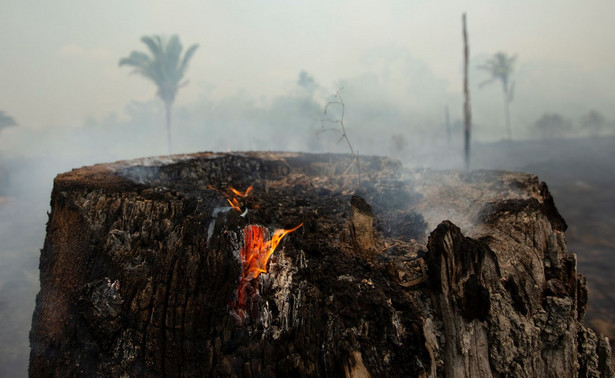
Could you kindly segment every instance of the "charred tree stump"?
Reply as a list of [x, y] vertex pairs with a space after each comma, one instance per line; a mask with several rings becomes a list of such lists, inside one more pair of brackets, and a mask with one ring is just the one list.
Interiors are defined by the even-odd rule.
[[545, 186], [534, 176], [517, 173], [405, 171], [397, 162], [384, 158], [361, 158], [361, 185], [357, 189], [357, 176], [342, 175], [353, 156], [280, 153], [213, 154], [203, 153], [163, 160], [146, 159], [80, 168], [56, 177], [51, 198], [52, 209], [40, 262], [41, 282], [31, 330], [30, 376], [233, 376], [237, 377], [336, 376], [358, 377], [377, 376], [609, 376], [609, 343], [582, 324], [587, 298], [585, 280], [576, 271], [575, 255], [566, 250], [565, 227]]

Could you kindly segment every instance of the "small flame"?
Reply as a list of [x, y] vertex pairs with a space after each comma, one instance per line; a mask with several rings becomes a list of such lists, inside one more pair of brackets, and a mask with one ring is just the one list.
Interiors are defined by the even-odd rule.
[[250, 287], [255, 287], [255, 279], [262, 273], [267, 272], [267, 264], [278, 245], [285, 236], [301, 227], [302, 223], [291, 229], [276, 229], [273, 233], [271, 239], [267, 240], [268, 232], [264, 227], [257, 225], [249, 225], [244, 228], [244, 244], [240, 251], [240, 256], [242, 263], [242, 273], [238, 289], [238, 301], [234, 307], [239, 315], [243, 319], [247, 305], [246, 293]]
[[241, 192], [232, 187], [229, 186], [229, 190], [235, 194], [241, 197], [246, 197], [250, 194], [253, 189], [253, 187], [252, 185], [248, 187], [245, 192]]
[[252, 191], [254, 186], [250, 185], [244, 192], [242, 192], [230, 186], [228, 188], [227, 192], [222, 191], [208, 184], [209, 189], [216, 191], [224, 195], [227, 199], [227, 201], [231, 207], [237, 211], [237, 212], [242, 213], [240, 200], [236, 196], [242, 197], [243, 198], [247, 198]]

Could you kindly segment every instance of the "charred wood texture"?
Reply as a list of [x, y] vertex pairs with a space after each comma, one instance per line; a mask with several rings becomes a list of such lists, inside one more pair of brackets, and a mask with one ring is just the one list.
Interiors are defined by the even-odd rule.
[[[546, 186], [529, 174], [497, 172], [437, 172], [404, 170], [397, 162], [383, 158], [361, 158], [361, 177], [342, 174], [353, 160], [351, 156], [278, 153], [210, 154], [205, 153], [162, 159], [146, 159], [80, 168], [56, 177], [51, 198], [52, 209], [40, 262], [41, 290], [37, 297], [31, 334], [30, 376], [181, 376], [244, 377], [493, 376], [610, 376], [608, 341], [582, 324], [588, 296], [584, 278], [576, 270], [576, 256], [566, 249], [565, 225]], [[244, 252], [257, 236], [275, 239], [276, 230], [299, 227], [282, 238], [263, 272], [247, 273]]]

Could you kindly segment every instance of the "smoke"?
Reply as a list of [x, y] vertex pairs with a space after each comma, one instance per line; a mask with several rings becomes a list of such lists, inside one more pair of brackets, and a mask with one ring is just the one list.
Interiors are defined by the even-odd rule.
[[[360, 155], [386, 155], [400, 159], [409, 167], [462, 168], [461, 113], [462, 97], [453, 84], [438, 78], [426, 64], [403, 49], [388, 47], [368, 50], [361, 59], [363, 70], [349, 74], [340, 69], [339, 79], [331, 83], [320, 82], [317, 74], [304, 69], [289, 79], [285, 93], [269, 98], [251, 96], [244, 90], [216, 99], [206, 94], [192, 102], [176, 105], [171, 118], [174, 152], [263, 150], [321, 152], [349, 152], [347, 145], [338, 142], [340, 135], [337, 131], [323, 131], [321, 122], [325, 105], [338, 90], [345, 102], [344, 121], [349, 140]], [[0, 376], [24, 376], [29, 351], [27, 340], [35, 294], [38, 290], [38, 253], [42, 246], [53, 178], [60, 172], [96, 163], [163, 155], [167, 152], [163, 105], [156, 99], [128, 102], [122, 114], [111, 113], [101, 118], [90, 118], [72, 125], [52, 125], [38, 130], [27, 125], [2, 130], [0, 142], [0, 253], [0, 334]], [[511, 107], [513, 134], [516, 139], [542, 137], [533, 126], [543, 113], [561, 112], [566, 117], [577, 119], [593, 108], [606, 114], [605, 124], [611, 122], [609, 96], [598, 89], [593, 89], [592, 96], [584, 96], [588, 88], [600, 88], [588, 76], [583, 76], [570, 67], [528, 62], [520, 65], [513, 78], [516, 82], [516, 95]], [[496, 85], [478, 90], [478, 84], [487, 74], [475, 68], [488, 57], [480, 54], [472, 59], [472, 100], [475, 123], [474, 138], [480, 140], [498, 140], [504, 137], [503, 105], [500, 90]], [[529, 152], [515, 155], [510, 144], [490, 145], [477, 143], [476, 147], [486, 154], [474, 161], [474, 167], [522, 169], [541, 147]], [[445, 107], [450, 109], [452, 139], [448, 141], [445, 120]], [[339, 107], [331, 106], [326, 118], [338, 119], [342, 116]], [[563, 85], [560, 79], [563, 75], [568, 79]], [[336, 129], [334, 123], [327, 126]]]

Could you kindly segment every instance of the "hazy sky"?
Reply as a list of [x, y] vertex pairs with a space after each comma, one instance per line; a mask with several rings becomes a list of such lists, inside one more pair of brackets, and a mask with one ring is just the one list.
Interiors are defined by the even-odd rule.
[[[498, 85], [478, 87], [490, 75], [476, 68], [498, 50], [518, 56], [515, 74], [515, 97], [510, 109], [514, 139], [537, 137], [532, 125], [542, 114], [558, 112], [573, 122], [593, 108], [615, 122], [615, 0], [381, 0], [262, 0], [258, 1], [218, 0], [0, 0], [0, 110], [13, 117], [20, 125], [0, 130], [0, 195], [27, 198], [22, 202], [0, 201], [0, 219], [8, 237], [14, 229], [17, 239], [0, 242], [1, 269], [0, 288], [6, 283], [4, 309], [12, 314], [0, 329], [1, 345], [19, 345], [19, 356], [0, 356], [0, 371], [13, 368], [24, 376], [29, 352], [27, 339], [30, 315], [38, 282], [36, 271], [53, 179], [57, 173], [99, 162], [167, 154], [164, 115], [153, 84], [117, 63], [134, 50], [147, 51], [140, 37], [153, 34], [178, 34], [186, 48], [195, 42], [200, 45], [186, 73], [190, 83], [179, 91], [174, 112], [173, 134], [174, 152], [245, 150], [285, 150], [349, 152], [344, 144], [335, 145], [337, 138], [318, 135], [323, 106], [341, 86], [347, 106], [346, 123], [351, 140], [361, 155], [386, 154], [417, 166], [463, 167], [461, 143], [446, 143], [444, 136], [444, 109], [448, 107], [459, 138], [463, 101], [461, 15], [467, 11], [470, 45], [473, 140], [500, 140], [504, 135], [502, 91]], [[301, 71], [315, 81], [308, 88], [297, 85]]]
[[[529, 123], [541, 112], [584, 112], [590, 105], [611, 118], [615, 118], [615, 53], [614, 0], [523, 0], [511, 1], [491, 0], [319, 1], [264, 0], [259, 2], [239, 1], [165, 1], [143, 0], [75, 1], [0, 0], [0, 109], [15, 118], [21, 126], [35, 129], [82, 124], [87, 117], [99, 119], [113, 112], [124, 118], [126, 106], [133, 100], [145, 101], [155, 98], [155, 87], [145, 79], [131, 74], [128, 67], [118, 67], [118, 60], [134, 50], [146, 50], [140, 39], [145, 34], [179, 34], [185, 47], [193, 43], [200, 45], [188, 71], [189, 85], [180, 91], [176, 104], [185, 106], [202, 100], [217, 101], [239, 93], [264, 103], [293, 90], [299, 72], [306, 69], [326, 91], [334, 91], [343, 80], [374, 74], [384, 96], [410, 107], [424, 104], [441, 95], [460, 96], [462, 59], [461, 14], [467, 11], [471, 54], [476, 65], [498, 50], [518, 55], [516, 104], [512, 108], [513, 118]], [[498, 95], [497, 87], [472, 95], [475, 109], [490, 109], [489, 98]], [[489, 77], [479, 70], [471, 79], [474, 85]], [[398, 93], [395, 81], [415, 75]], [[454, 113], [461, 109], [461, 103], [450, 103]], [[439, 109], [446, 100], [433, 105]], [[490, 122], [486, 110], [484, 122]]]

